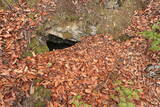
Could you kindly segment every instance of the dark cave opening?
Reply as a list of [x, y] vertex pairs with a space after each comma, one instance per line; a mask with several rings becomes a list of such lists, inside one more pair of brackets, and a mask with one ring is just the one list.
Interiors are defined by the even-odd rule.
[[62, 49], [73, 46], [74, 45], [79, 41], [73, 41], [66, 39], [61, 38], [51, 34], [50, 33], [47, 37], [46, 44], [47, 42], [47, 47], [48, 47], [50, 52], [51, 51], [58, 49]]

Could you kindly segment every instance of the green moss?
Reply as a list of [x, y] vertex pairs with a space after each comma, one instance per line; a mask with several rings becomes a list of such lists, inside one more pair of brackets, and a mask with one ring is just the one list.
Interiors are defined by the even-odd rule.
[[152, 30], [150, 31], [146, 31], [139, 33], [142, 34], [147, 38], [151, 40], [152, 40], [150, 49], [154, 51], [160, 51], [160, 32], [159, 34], [160, 30], [160, 21], [156, 23], [152, 26]]
[[45, 53], [43, 52], [48, 52], [49, 50], [47, 46], [48, 45], [42, 45], [38, 39], [39, 38], [34, 37], [36, 38], [32, 38], [30, 44], [28, 44], [27, 49], [27, 50], [23, 52], [22, 57], [31, 56], [33, 56], [33, 53], [37, 55], [38, 54]]
[[32, 52], [23, 52], [22, 55], [22, 57], [33, 56]]
[[50, 90], [45, 88], [42, 86], [37, 86], [36, 88], [35, 86], [35, 91], [34, 92], [31, 96], [32, 99], [34, 103], [34, 107], [46, 107], [47, 101], [51, 100], [51, 91]]
[[47, 67], [52, 67], [53, 64], [49, 62], [47, 65]]
[[35, 50], [33, 50], [36, 54], [40, 54], [46, 52], [50, 51], [49, 50], [47, 46], [45, 45], [38, 45], [40, 46], [36, 46], [38, 47], [33, 49]]
[[[135, 107], [135, 105], [133, 101], [134, 100], [139, 100], [139, 95], [140, 91], [138, 90], [126, 87], [124, 85], [120, 80], [118, 80], [114, 82], [114, 84], [116, 87], [115, 86], [115, 91], [118, 92], [118, 95], [111, 95], [111, 98], [114, 100], [118, 102], [118, 107]], [[128, 85], [133, 85], [135, 84], [130, 84], [130, 82], [128, 82]]]
[[34, 95], [33, 93], [33, 98], [41, 98], [45, 99], [50, 100], [51, 96], [51, 91], [50, 90], [45, 88], [42, 86], [38, 86], [39, 87], [36, 87]]
[[72, 100], [72, 104], [76, 106], [77, 107], [93, 107], [91, 105], [84, 103], [86, 102], [81, 101], [82, 97], [81, 95], [77, 95], [75, 96], [74, 96]]

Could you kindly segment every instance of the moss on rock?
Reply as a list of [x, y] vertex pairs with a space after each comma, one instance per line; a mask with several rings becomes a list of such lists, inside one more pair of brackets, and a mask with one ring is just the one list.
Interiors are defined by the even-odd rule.
[[33, 54], [37, 55], [38, 54], [45, 53], [43, 52], [48, 52], [49, 50], [46, 44], [41, 44], [38, 38], [39, 37], [34, 37], [34, 39], [33, 37], [27, 47], [27, 49], [24, 53], [23, 51], [22, 57], [31, 56], [33, 56]]

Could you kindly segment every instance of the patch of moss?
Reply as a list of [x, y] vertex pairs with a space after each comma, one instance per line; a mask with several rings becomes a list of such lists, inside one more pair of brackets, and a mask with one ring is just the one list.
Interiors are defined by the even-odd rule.
[[38, 83], [42, 82], [42, 79], [34, 79], [33, 82], [34, 86], [35, 85]]
[[[118, 107], [135, 107], [136, 105], [134, 104], [134, 100], [140, 100], [139, 95], [142, 91], [142, 90], [135, 89], [126, 87], [124, 85], [120, 80], [118, 80], [114, 82], [114, 84], [116, 87], [115, 86], [115, 91], [118, 92], [118, 95], [113, 95], [112, 93], [111, 98], [117, 102], [118, 102]], [[130, 85], [135, 85], [130, 83], [132, 82], [130, 81], [129, 80], [128, 85], [132, 86]]]
[[30, 43], [28, 44], [27, 49], [27, 50], [23, 52], [22, 57], [31, 56], [33, 56], [33, 54], [37, 55], [38, 54], [45, 53], [43, 52], [48, 52], [49, 50], [46, 44], [45, 45], [40, 43], [40, 42], [37, 37], [33, 37], [35, 38], [32, 38]]
[[146, 31], [139, 33], [142, 34], [147, 38], [151, 40], [152, 40], [150, 49], [154, 51], [160, 51], [160, 21], [156, 23], [152, 26], [152, 30], [150, 31]]
[[31, 96], [35, 99], [48, 100], [52, 99], [51, 98], [51, 91], [48, 89], [44, 88], [44, 86], [39, 86], [35, 88], [35, 91], [33, 95]]
[[[33, 93], [29, 96], [31, 97], [25, 97], [27, 98], [23, 99], [22, 104], [23, 107], [46, 107], [47, 103], [47, 102], [51, 100], [51, 94], [52, 94], [50, 89], [48, 89], [43, 86], [34, 86], [34, 84], [32, 88]], [[38, 80], [39, 81], [37, 78], [36, 82]]]
[[77, 107], [92, 107], [92, 106], [82, 101], [81, 102], [82, 96], [80, 95], [75, 95], [73, 98], [71, 103]]

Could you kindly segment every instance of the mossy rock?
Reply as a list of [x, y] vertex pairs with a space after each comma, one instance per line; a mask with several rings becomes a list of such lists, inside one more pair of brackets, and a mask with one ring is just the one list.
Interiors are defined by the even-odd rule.
[[49, 50], [46, 44], [41, 44], [38, 38], [39, 37], [34, 37], [34, 39], [33, 37], [27, 47], [27, 50], [23, 52], [22, 57], [31, 56], [33, 56], [33, 54], [37, 55], [38, 54], [44, 53], [49, 51]]

